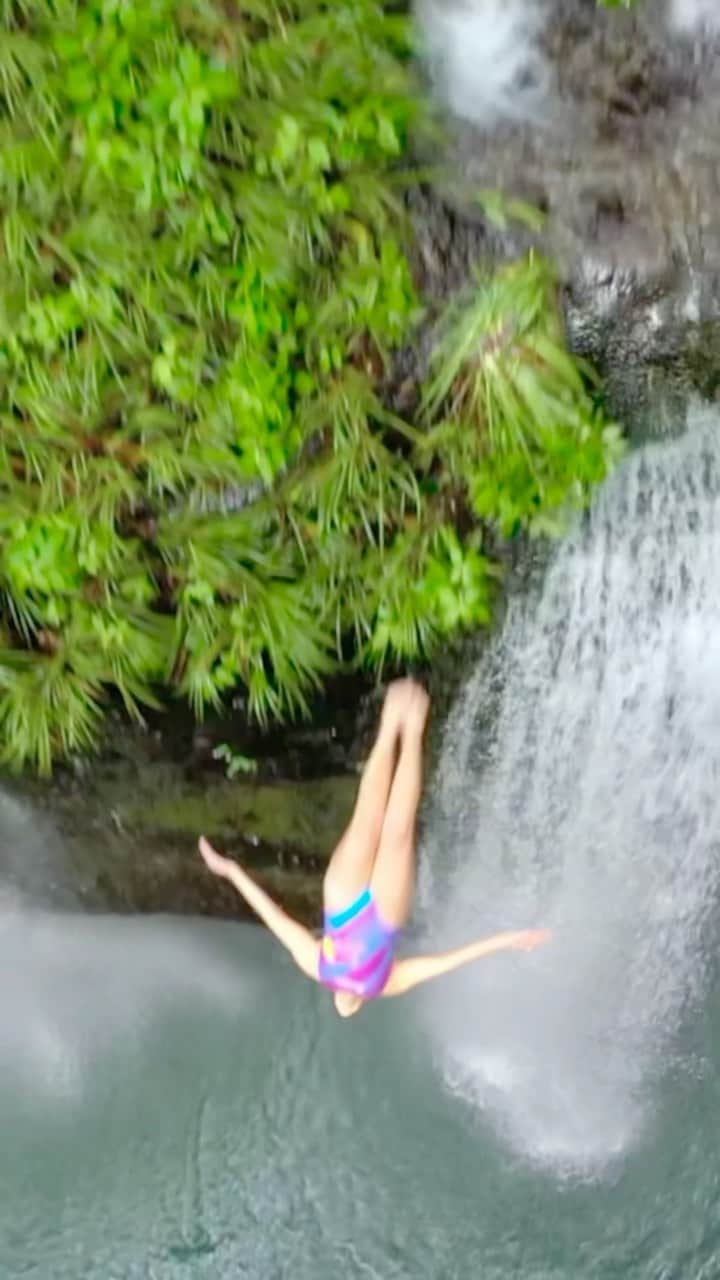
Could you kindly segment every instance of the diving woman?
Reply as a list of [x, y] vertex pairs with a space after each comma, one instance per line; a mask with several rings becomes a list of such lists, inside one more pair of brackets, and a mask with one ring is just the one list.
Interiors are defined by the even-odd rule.
[[429, 696], [418, 682], [408, 679], [392, 682], [387, 691], [376, 741], [363, 771], [353, 815], [328, 864], [323, 883], [323, 935], [319, 940], [311, 931], [288, 915], [238, 863], [217, 853], [203, 836], [199, 848], [208, 869], [229, 881], [288, 951], [302, 972], [331, 991], [338, 1015], [349, 1018], [374, 998], [396, 996], [480, 958], [505, 950], [530, 951], [550, 938], [549, 930], [539, 929], [505, 932], [441, 953], [397, 958], [396, 943], [412, 909], [415, 885], [415, 827], [422, 786], [422, 745], [429, 707]]

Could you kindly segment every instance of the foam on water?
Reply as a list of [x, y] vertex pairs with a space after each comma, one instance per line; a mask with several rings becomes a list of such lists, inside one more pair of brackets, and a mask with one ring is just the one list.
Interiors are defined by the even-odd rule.
[[696, 411], [692, 428], [683, 439], [638, 451], [604, 490], [583, 525], [558, 549], [540, 592], [512, 603], [502, 635], [464, 689], [448, 725], [424, 851], [420, 900], [433, 933], [447, 943], [508, 927], [549, 923], [557, 933], [555, 943], [543, 952], [487, 959], [426, 993], [424, 1006], [446, 1082], [481, 1108], [525, 1156], [568, 1169], [593, 1172], [624, 1153], [651, 1120], [655, 1077], [668, 1066], [681, 1019], [704, 989], [720, 872], [720, 422], [716, 411]]

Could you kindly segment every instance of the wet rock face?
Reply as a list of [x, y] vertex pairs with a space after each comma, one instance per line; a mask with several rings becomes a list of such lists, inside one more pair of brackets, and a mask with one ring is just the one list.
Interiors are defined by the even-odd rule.
[[[427, 208], [415, 207], [420, 275], [436, 294], [433, 278], [455, 283], [478, 257], [511, 257], [531, 241], [518, 227], [503, 235], [489, 229], [470, 203], [470, 192], [486, 188], [502, 190], [534, 203], [548, 214], [545, 231], [534, 241], [560, 263], [569, 336], [574, 349], [594, 360], [604, 378], [612, 410], [641, 434], [655, 427], [659, 405], [677, 419], [690, 390], [712, 398], [720, 380], [720, 22], [713, 31], [690, 23], [687, 5], [640, 0], [635, 11], [599, 10], [593, 0], [546, 0], [525, 32], [525, 57], [505, 61], [516, 80], [497, 93], [516, 105], [499, 118], [480, 114], [468, 89], [466, 119], [456, 114], [450, 121], [449, 174], [440, 195], [425, 196]], [[497, 74], [483, 64], [483, 34], [476, 17], [481, 10], [489, 19], [500, 0], [469, 0], [455, 8], [457, 22], [475, 13], [476, 25], [467, 29], [478, 51], [455, 72], [466, 77]], [[432, 46], [434, 13], [453, 7], [452, 0], [424, 0], [420, 7]], [[527, 0], [506, 0], [503, 8], [522, 16]], [[451, 58], [445, 45], [444, 76], [452, 75]], [[497, 66], [504, 61], [496, 46], [489, 48]], [[517, 34], [519, 23], [506, 22], [507, 29]]]
[[[313, 721], [264, 733], [249, 721], [242, 705], [198, 726], [187, 708], [173, 708], [142, 730], [113, 715], [101, 756], [59, 770], [50, 784], [31, 779], [0, 779], [0, 911], [12, 902], [59, 909], [126, 912], [153, 911], [252, 918], [234, 890], [208, 873], [197, 854], [197, 838], [203, 832], [224, 851], [239, 858], [292, 913], [314, 927], [320, 919], [322, 877], [327, 860], [352, 811], [360, 766], [375, 730], [381, 691], [356, 679], [337, 680], [317, 702]], [[245, 768], [228, 778], [228, 761], [216, 759], [216, 748], [225, 744]]]
[[[154, 717], [145, 729], [129, 723], [121, 714], [110, 714], [107, 740], [99, 756], [59, 769], [52, 781], [0, 776], [0, 915], [17, 906], [93, 912], [154, 912], [256, 919], [232, 888], [207, 872], [197, 852], [198, 836], [204, 833], [222, 851], [237, 858], [288, 911], [314, 929], [321, 923], [322, 881], [327, 862], [352, 813], [362, 766], [375, 738], [385, 687], [357, 677], [333, 681], [316, 703], [310, 722], [263, 731], [249, 721], [242, 704], [198, 726], [182, 704]], [[459, 643], [439, 656], [433, 672], [418, 672], [429, 684], [434, 702], [427, 756], [437, 749], [447, 709], [476, 650]], [[216, 747], [226, 745], [253, 770], [228, 777], [228, 761], [216, 759]]]
[[[143, 729], [111, 715], [108, 739], [101, 756], [59, 770], [52, 782], [0, 777], [0, 916], [10, 908], [28, 906], [74, 911], [183, 913], [255, 919], [233, 889], [208, 873], [197, 852], [198, 835], [206, 834], [220, 850], [238, 858], [285, 908], [312, 928], [321, 922], [323, 871], [354, 807], [360, 771], [376, 732], [384, 689], [355, 679], [338, 680], [317, 703], [311, 723], [263, 733], [249, 723], [241, 708], [224, 718], [195, 725], [190, 711], [179, 707]], [[431, 685], [436, 711], [430, 745], [431, 750], [458, 682], [460, 647], [439, 660]], [[215, 759], [215, 746], [229, 743], [254, 771], [227, 777], [227, 762]]]

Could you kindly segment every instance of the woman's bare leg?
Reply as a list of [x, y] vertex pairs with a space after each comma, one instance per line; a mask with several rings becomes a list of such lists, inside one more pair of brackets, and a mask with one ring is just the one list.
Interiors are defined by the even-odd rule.
[[364, 769], [352, 818], [345, 832], [332, 855], [323, 882], [324, 909], [331, 914], [345, 910], [369, 885], [379, 844], [395, 768], [404, 707], [408, 704], [410, 682], [399, 681], [391, 685], [384, 703], [378, 736]]
[[400, 928], [409, 917], [414, 899], [416, 862], [415, 853], [415, 829], [417, 812], [422, 792], [422, 746], [429, 705], [427, 694], [420, 686], [415, 686], [415, 695], [405, 717], [401, 731], [400, 752], [390, 792], [371, 879], [371, 887], [381, 918], [390, 926]]

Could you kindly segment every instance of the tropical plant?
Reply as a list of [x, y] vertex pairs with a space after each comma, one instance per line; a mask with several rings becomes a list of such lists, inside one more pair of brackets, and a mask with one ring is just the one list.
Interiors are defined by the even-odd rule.
[[592, 485], [602, 480], [624, 449], [619, 428], [606, 422], [596, 398], [592, 397], [592, 370], [566, 351], [554, 270], [548, 262], [533, 253], [488, 275], [480, 270], [474, 288], [453, 301], [439, 326], [431, 360], [431, 373], [423, 400], [427, 428], [420, 447], [427, 470], [437, 476], [439, 485], [455, 490], [459, 479], [473, 513], [507, 537], [526, 527], [532, 534], [561, 532], [569, 509], [585, 505]]
[[[494, 569], [484, 552], [482, 523], [456, 528], [452, 494], [465, 485], [477, 515], [507, 531], [540, 520], [601, 474], [614, 452], [569, 360], [562, 365], [555, 301], [545, 289], [552, 322], [522, 294], [523, 268], [504, 278], [494, 309], [487, 289], [457, 323], [483, 346], [480, 329], [507, 307], [515, 361], [543, 362], [541, 428], [527, 406], [534, 375], [503, 356], [505, 373], [479, 376], [472, 340], [458, 364], [449, 339], [439, 342], [424, 423], [406, 424], [387, 411], [380, 390], [398, 348], [411, 341], [423, 312], [412, 281], [403, 197], [410, 135], [422, 116], [413, 84], [408, 23], [374, 0], [200, 0], [191, 6], [172, 0], [4, 0], [0, 14], [0, 728], [3, 761], [50, 770], [53, 760], [96, 744], [108, 695], [117, 694], [133, 717], [173, 692], [187, 698], [199, 715], [241, 681], [260, 720], [306, 710], [312, 690], [341, 662], [381, 663], [430, 652], [438, 637], [490, 617]], [[488, 406], [511, 394], [523, 408], [517, 424], [487, 418]], [[550, 325], [552, 355], [537, 346]], [[551, 402], [564, 406], [551, 432]]]
[[[333, 503], [346, 502], [332, 557], [369, 525], [358, 468], [378, 465], [382, 446], [365, 414], [372, 401], [365, 363], [380, 367], [413, 323], [419, 310], [399, 236], [404, 224], [397, 171], [418, 106], [407, 67], [407, 25], [368, 0], [327, 7], [321, 0], [184, 5], [171, 0], [92, 0], [86, 5], [32, 0], [4, 6], [0, 52], [0, 191], [3, 253], [0, 257], [0, 512], [1, 564], [0, 715], [5, 760], [49, 768], [52, 756], [88, 746], [95, 737], [106, 689], [116, 688], [133, 715], [167, 683], [188, 696], [199, 711], [239, 677], [246, 679], [253, 708], [260, 716], [299, 706], [332, 662], [335, 620], [318, 572], [307, 573], [309, 530], [330, 527]], [[338, 447], [332, 463], [342, 489], [328, 502], [318, 487], [327, 431]], [[298, 484], [287, 477], [289, 462], [307, 456], [308, 502], [302, 533]], [[288, 487], [287, 500], [270, 496], [279, 475]], [[380, 504], [386, 489], [379, 472], [372, 491]]]
[[251, 775], [257, 773], [258, 763], [255, 758], [246, 756], [236, 751], [227, 743], [221, 743], [212, 751], [213, 759], [225, 762], [225, 772], [228, 780], [232, 780], [239, 775]]

